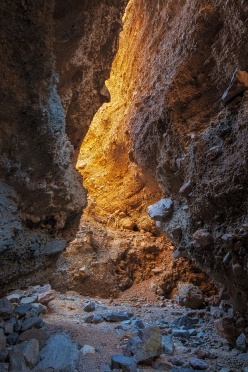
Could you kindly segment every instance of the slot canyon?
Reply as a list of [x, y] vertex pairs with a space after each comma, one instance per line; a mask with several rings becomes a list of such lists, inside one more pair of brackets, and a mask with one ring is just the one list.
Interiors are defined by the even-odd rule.
[[60, 0], [6, 0], [0, 3], [1, 45], [0, 208], [0, 372], [43, 371], [79, 372], [138, 371], [171, 371], [248, 372], [248, 367], [248, 118], [248, 3], [244, 0], [73, 0], [66, 2]]

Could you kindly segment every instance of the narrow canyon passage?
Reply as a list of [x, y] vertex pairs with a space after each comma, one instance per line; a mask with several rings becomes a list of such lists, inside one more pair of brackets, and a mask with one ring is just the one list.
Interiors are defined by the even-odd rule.
[[248, 4], [242, 0], [93, 0], [50, 1], [17, 0], [0, 2], [1, 54], [0, 197], [0, 372], [109, 372], [116, 370], [135, 372], [169, 371], [174, 372], [248, 372], [248, 99]]

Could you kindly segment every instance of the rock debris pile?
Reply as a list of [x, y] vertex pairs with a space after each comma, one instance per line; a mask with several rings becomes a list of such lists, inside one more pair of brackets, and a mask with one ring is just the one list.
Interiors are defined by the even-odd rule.
[[[208, 300], [196, 306], [195, 297], [197, 287], [185, 283], [179, 286], [178, 296], [172, 301], [161, 296], [152, 301], [147, 287], [147, 298], [140, 298], [132, 292], [129, 297], [112, 300], [93, 299], [81, 296], [74, 292], [60, 293], [53, 291], [49, 285], [33, 287], [24, 291], [19, 290], [0, 300], [0, 372], [20, 372], [24, 371], [43, 372], [108, 372], [115, 371], [138, 372], [166, 371], [177, 372], [203, 371], [214, 372], [247, 372], [248, 361], [247, 342], [247, 324], [239, 318], [226, 300]], [[187, 298], [187, 308], [179, 305], [183, 297]]]

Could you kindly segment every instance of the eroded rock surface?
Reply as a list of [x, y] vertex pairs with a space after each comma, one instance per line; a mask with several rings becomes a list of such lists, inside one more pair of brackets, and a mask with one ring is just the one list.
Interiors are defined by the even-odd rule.
[[[1, 24], [1, 92], [0, 161], [1, 175], [0, 198], [0, 211], [1, 227], [0, 232], [1, 286], [20, 277], [49, 265], [57, 254], [64, 249], [72, 228], [76, 228], [82, 209], [86, 204], [86, 193], [81, 183], [81, 178], [72, 165], [72, 160], [95, 112], [104, 100], [107, 93], [103, 89], [105, 80], [108, 76], [113, 58], [117, 49], [118, 34], [121, 28], [121, 18], [126, 1], [73, 1], [67, 4], [62, 1], [39, 1], [38, 5], [30, 0], [25, 1], [5, 2], [0, 4]], [[78, 101], [83, 101], [85, 105], [79, 108]]]

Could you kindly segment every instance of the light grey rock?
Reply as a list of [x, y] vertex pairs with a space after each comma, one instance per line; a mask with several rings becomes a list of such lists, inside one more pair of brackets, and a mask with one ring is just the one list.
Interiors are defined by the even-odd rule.
[[135, 359], [125, 356], [117, 354], [116, 354], [112, 356], [111, 361], [111, 369], [121, 369], [122, 371], [129, 372], [137, 372], [137, 365]]
[[21, 298], [20, 303], [23, 304], [29, 304], [33, 303], [37, 301], [37, 297], [35, 294], [34, 296], [30, 296]]
[[79, 350], [82, 352], [83, 356], [87, 355], [88, 354], [92, 354], [96, 353], [96, 349], [93, 347], [89, 345], [85, 345]]
[[236, 346], [241, 350], [245, 351], [246, 349], [246, 337], [244, 333], [241, 333], [236, 340]]
[[39, 343], [37, 339], [32, 339], [28, 341], [25, 341], [19, 344], [14, 346], [14, 349], [17, 349], [21, 351], [24, 357], [26, 363], [28, 367], [33, 367], [37, 364], [39, 355]]
[[49, 368], [58, 369], [66, 369], [71, 372], [75, 372], [75, 367], [78, 361], [79, 357], [79, 351], [77, 345], [73, 342], [69, 336], [62, 334], [57, 334], [50, 337], [45, 345], [40, 352], [41, 361], [37, 365], [37, 369], [39, 368], [45, 370]]
[[163, 220], [171, 215], [173, 210], [173, 202], [171, 198], [164, 198], [162, 199], [156, 203], [148, 207], [148, 213], [150, 217], [156, 221], [163, 221]]

